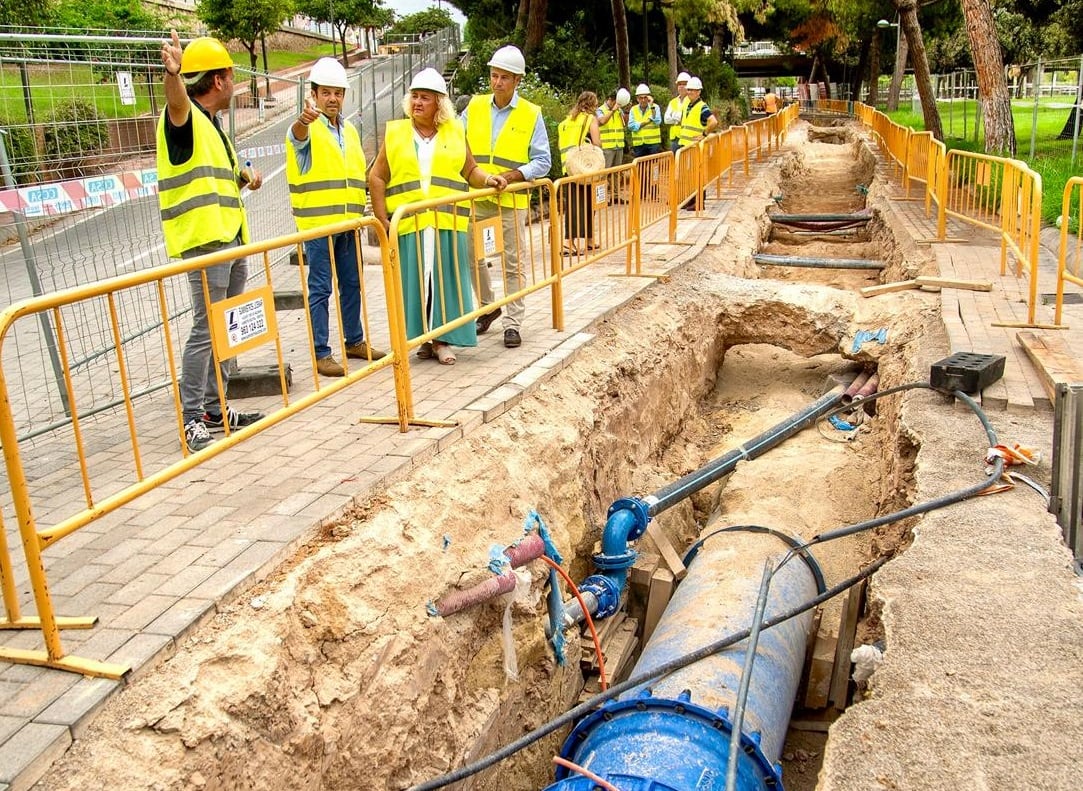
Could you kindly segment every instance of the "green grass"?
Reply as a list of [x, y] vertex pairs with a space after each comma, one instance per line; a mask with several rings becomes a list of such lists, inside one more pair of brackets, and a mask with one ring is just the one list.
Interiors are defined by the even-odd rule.
[[[1062, 97], [1051, 98], [1043, 97], [1039, 102], [1036, 119], [1033, 100], [1016, 100], [1011, 104], [1017, 143], [1016, 157], [1041, 175], [1043, 187], [1042, 215], [1045, 222], [1053, 225], [1061, 212], [1063, 191], [1068, 179], [1083, 172], [1083, 141], [1077, 151], [1076, 166], [1072, 166], [1072, 140], [1057, 140], [1058, 136], [1070, 112], [1069, 108], [1050, 106], [1069, 102]], [[958, 149], [981, 153], [983, 146], [980, 129], [975, 130], [976, 101], [955, 101], [950, 110], [945, 102], [939, 105], [946, 146], [949, 150]], [[924, 117], [907, 108], [887, 114], [893, 121], [918, 131], [924, 130]], [[1035, 137], [1034, 156], [1030, 156], [1032, 131]], [[966, 137], [964, 138], [964, 108], [966, 113]]]

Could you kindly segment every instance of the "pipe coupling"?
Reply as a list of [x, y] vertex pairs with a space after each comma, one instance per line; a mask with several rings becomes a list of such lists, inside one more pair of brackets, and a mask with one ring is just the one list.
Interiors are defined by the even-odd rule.
[[619, 610], [621, 589], [617, 582], [609, 577], [601, 575], [591, 575], [579, 586], [580, 594], [592, 594], [597, 602], [597, 609], [592, 616], [597, 619], [603, 619], [615, 614]]
[[611, 520], [615, 513], [622, 511], [629, 511], [632, 517], [632, 522], [627, 534], [627, 540], [634, 540], [643, 535], [651, 518], [649, 514], [647, 503], [637, 498], [621, 498], [611, 504], [607, 512], [607, 520]]

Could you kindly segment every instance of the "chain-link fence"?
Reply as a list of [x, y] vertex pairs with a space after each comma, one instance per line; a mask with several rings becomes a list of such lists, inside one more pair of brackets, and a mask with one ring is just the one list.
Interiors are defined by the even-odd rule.
[[[0, 191], [0, 232], [13, 242], [0, 250], [0, 284], [8, 305], [20, 299], [163, 264], [167, 260], [158, 213], [155, 156], [156, 123], [164, 104], [160, 51], [165, 34], [100, 36], [0, 32], [0, 159], [7, 189]], [[236, 96], [222, 120], [243, 161], [247, 160], [265, 177], [262, 189], [244, 195], [253, 240], [270, 238], [294, 231], [284, 167], [286, 129], [303, 107], [307, 64], [288, 74], [267, 74], [236, 67]], [[370, 161], [386, 121], [399, 115], [399, 104], [413, 73], [426, 65], [442, 69], [459, 51], [458, 29], [451, 29], [398, 46], [396, 54], [372, 58], [350, 72], [347, 115], [358, 128]], [[25, 391], [12, 399], [34, 414], [16, 416], [32, 437], [68, 422], [68, 405], [40, 397], [40, 384], [59, 378], [52, 328], [42, 321], [39, 333], [23, 332], [4, 351], [18, 356], [19, 380], [7, 384]], [[76, 374], [107, 359], [112, 342], [107, 315], [65, 316], [65, 332], [78, 341], [70, 353]], [[160, 355], [160, 350], [143, 349], [139, 343], [160, 320], [155, 295], [147, 295], [145, 316], [139, 299], [124, 309], [123, 341], [130, 364], [154, 367], [143, 355]], [[166, 291], [169, 308], [184, 338], [184, 317], [189, 309], [188, 285], [176, 278]], [[78, 404], [79, 412], [97, 413], [121, 404], [118, 393], [102, 393], [93, 405]], [[263, 283], [261, 267], [253, 266], [252, 285]], [[285, 254], [272, 266], [289, 266]]]

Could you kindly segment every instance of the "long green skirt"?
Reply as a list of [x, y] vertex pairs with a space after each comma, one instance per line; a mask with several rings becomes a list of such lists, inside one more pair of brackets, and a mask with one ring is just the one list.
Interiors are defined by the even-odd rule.
[[[427, 228], [420, 231], [400, 235], [398, 243], [408, 337], [413, 338], [458, 318], [474, 309], [469, 260], [467, 234], [463, 232]], [[476, 323], [469, 321], [455, 329], [438, 336], [437, 340], [461, 347], [477, 346]]]

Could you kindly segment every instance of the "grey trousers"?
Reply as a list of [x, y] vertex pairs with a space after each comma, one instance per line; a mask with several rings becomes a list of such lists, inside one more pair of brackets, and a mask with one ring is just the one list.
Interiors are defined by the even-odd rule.
[[[526, 282], [522, 262], [526, 246], [526, 226], [527, 210], [508, 207], [500, 207], [501, 222], [504, 248], [503, 269], [504, 294], [510, 294], [523, 288]], [[475, 286], [482, 306], [486, 306], [495, 300], [489, 267], [485, 260], [474, 254], [474, 236], [472, 230], [469, 237], [471, 247], [470, 260], [477, 263], [477, 279]], [[525, 305], [523, 299], [516, 299], [505, 306], [502, 324], [504, 329], [520, 329], [525, 315]], [[492, 202], [478, 202], [475, 210], [477, 219], [482, 220], [497, 216], [498, 206]]]
[[[195, 270], [187, 274], [193, 309], [192, 327], [183, 351], [179, 388], [184, 423], [202, 416], [208, 410], [219, 412], [221, 402], [217, 378], [212, 364], [213, 358], [208, 308], [203, 289], [203, 271]], [[244, 257], [206, 268], [207, 284], [211, 303], [243, 293], [247, 278], [247, 263]], [[182, 258], [187, 259], [222, 249], [239, 246], [240, 241], [238, 237], [232, 243], [207, 245], [184, 252]], [[220, 362], [224, 397], [233, 363], [231, 358]]]

